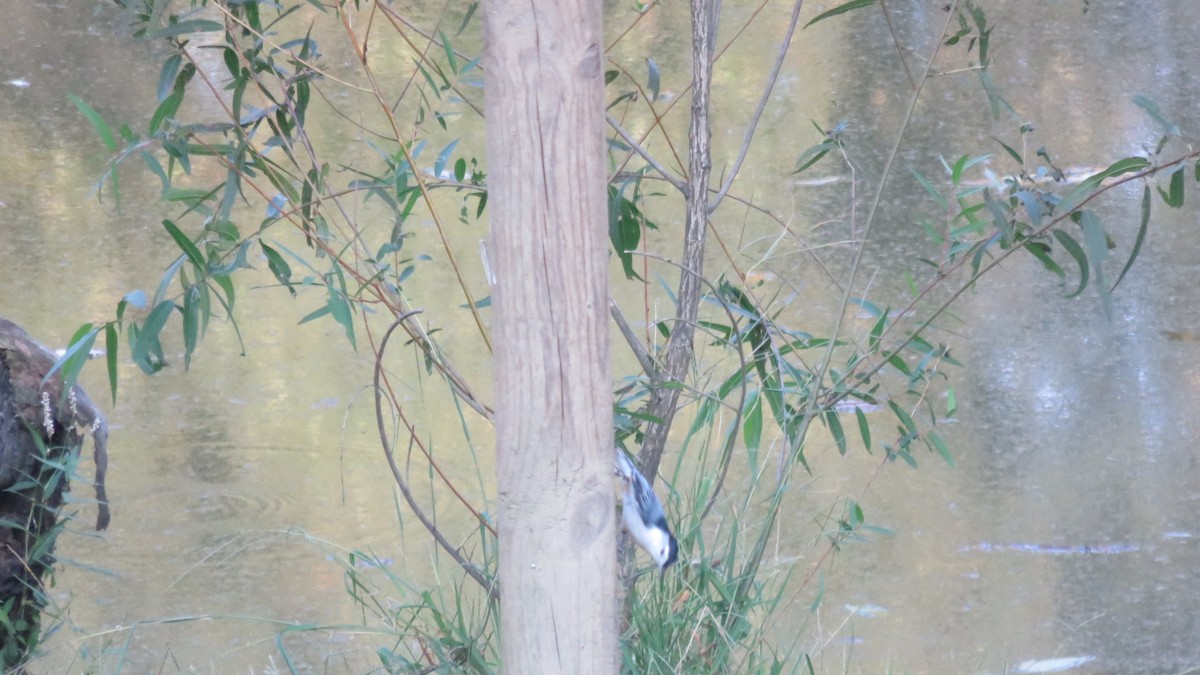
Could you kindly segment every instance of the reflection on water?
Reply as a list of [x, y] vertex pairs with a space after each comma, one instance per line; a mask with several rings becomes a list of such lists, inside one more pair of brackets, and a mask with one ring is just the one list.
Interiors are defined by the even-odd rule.
[[[807, 589], [793, 603], [779, 632], [804, 624], [819, 670], [943, 672], [1180, 671], [1200, 664], [1200, 615], [1191, 592], [1200, 582], [1194, 518], [1200, 507], [1200, 462], [1192, 447], [1200, 432], [1200, 324], [1191, 308], [1200, 246], [1190, 230], [1191, 203], [1181, 214], [1160, 212], [1138, 265], [1122, 283], [1108, 321], [1094, 295], [1066, 302], [1054, 280], [1015, 258], [957, 307], [963, 323], [945, 336], [967, 368], [953, 375], [960, 405], [957, 423], [943, 427], [958, 459], [954, 469], [931, 457], [916, 471], [863, 454], [812, 453], [814, 484], [802, 498], [815, 511], [844, 494], [859, 498], [869, 521], [894, 532], [847, 545], [826, 577], [826, 597], [813, 622], [808, 609], [817, 589]], [[362, 572], [389, 570], [420, 581], [430, 574], [424, 536], [404, 536], [358, 394], [371, 366], [321, 323], [294, 325], [311, 307], [278, 308], [274, 296], [242, 293], [246, 357], [228, 327], [213, 327], [188, 375], [172, 370], [147, 380], [126, 367], [114, 423], [110, 485], [115, 521], [102, 539], [77, 527], [59, 542], [64, 564], [55, 591], [69, 622], [49, 641], [41, 672], [78, 671], [92, 659], [144, 671], [262, 672], [282, 667], [275, 639], [284, 622], [353, 623], [363, 620], [346, 597], [337, 546], [371, 549], [381, 560]], [[155, 53], [119, 34], [112, 8], [98, 3], [94, 15], [30, 3], [9, 8], [7, 38], [0, 42], [0, 132], [8, 157], [0, 166], [0, 224], [7, 254], [0, 276], [11, 302], [0, 311], [48, 343], [64, 341], [81, 321], [103, 319], [124, 292], [152, 285], [169, 261], [149, 259], [165, 240], [155, 185], [127, 175], [121, 211], [89, 193], [107, 158], [65, 95], [78, 93], [112, 121], [147, 118], [158, 74]], [[813, 264], [806, 246], [844, 242], [862, 234], [850, 215], [850, 191], [869, 193], [908, 99], [907, 78], [882, 18], [866, 10], [809, 29], [793, 52], [745, 172], [745, 192], [786, 219], [795, 232], [783, 242], [774, 223], [747, 222], [736, 255], [751, 262], [773, 253], [754, 273], [789, 290], [815, 331], [840, 296]], [[1147, 94], [1184, 129], [1200, 127], [1194, 104], [1200, 16], [1179, 6], [1151, 11], [1128, 3], [1041, 3], [997, 2], [984, 3], [994, 21], [994, 75], [1023, 121], [1030, 121], [1064, 166], [1092, 166], [1139, 150], [1156, 129], [1127, 97]], [[926, 86], [864, 264], [881, 284], [928, 248], [914, 212], [931, 208], [908, 168], [942, 177], [940, 158], [987, 148], [990, 134], [1011, 141], [1015, 123], [991, 121], [974, 74], [938, 75]], [[718, 154], [734, 150], [779, 26], [774, 8], [724, 57], [718, 79]], [[630, 63], [650, 54], [663, 68], [663, 87], [682, 92], [688, 51], [682, 3], [663, 3], [613, 54]], [[288, 633], [281, 642], [312, 671], [362, 672], [370, 666], [370, 640], [336, 631]], [[843, 121], [855, 178], [830, 165], [811, 175], [787, 176], [797, 155], [817, 141], [810, 118], [828, 128]], [[945, 17], [937, 2], [894, 9], [910, 68], [919, 67]], [[1100, 213], [1126, 248], [1137, 226], [1135, 199], [1102, 204]], [[785, 522], [781, 555], [807, 570], [815, 549]], [[750, 4], [725, 1], [728, 27], [749, 16]], [[650, 233], [650, 246], [673, 253], [671, 234]], [[95, 369], [85, 383], [98, 401], [107, 387]], [[821, 249], [834, 268], [850, 259], [842, 248]], [[323, 361], [297, 360], [319, 342]], [[667, 122], [681, 125], [687, 106], [679, 105]], [[653, 217], [670, 226], [677, 213]], [[467, 251], [481, 235], [467, 231]]]

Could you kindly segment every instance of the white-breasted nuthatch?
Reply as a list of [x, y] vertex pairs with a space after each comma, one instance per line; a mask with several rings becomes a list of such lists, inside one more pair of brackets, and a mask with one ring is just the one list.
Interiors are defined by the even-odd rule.
[[646, 551], [658, 566], [661, 572], [677, 561], [678, 543], [670, 531], [661, 505], [651, 486], [621, 449], [616, 451], [616, 472], [621, 478], [624, 488], [622, 512], [625, 528], [640, 547]]

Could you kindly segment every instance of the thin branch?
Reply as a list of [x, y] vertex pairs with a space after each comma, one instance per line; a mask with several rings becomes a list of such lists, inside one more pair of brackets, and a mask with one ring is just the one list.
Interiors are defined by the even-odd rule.
[[662, 383], [665, 378], [663, 371], [655, 362], [628, 324], [615, 300], [610, 296], [609, 303], [610, 313], [642, 369], [653, 384], [657, 385]]
[[378, 434], [388, 463], [396, 483], [409, 506], [418, 519], [439, 545], [461, 566], [468, 575], [487, 591], [492, 600], [499, 601], [499, 581], [486, 579], [476, 565], [466, 560], [454, 545], [450, 543], [440, 531], [435, 523], [431, 521], [414, 498], [406, 480], [396, 462], [393, 449], [389, 441], [383, 415], [382, 360], [389, 340], [396, 328], [409, 318], [421, 312], [421, 310], [410, 310], [399, 317], [389, 326], [382, 339], [376, 355], [374, 371], [375, 408]]
[[[832, 362], [834, 351], [841, 333], [855, 280], [862, 261], [864, 251], [874, 225], [878, 207], [882, 199], [882, 195], [905, 134], [909, 126], [924, 85], [928, 81], [936, 55], [945, 40], [955, 13], [951, 11], [947, 18], [933, 53], [928, 60], [926, 67], [914, 90], [892, 148], [885, 161], [876, 190], [867, 214], [860, 245], [853, 258], [835, 324], [826, 354], [818, 370], [814, 375], [814, 381], [820, 386]], [[817, 415], [820, 408], [818, 400], [814, 397], [810, 406], [804, 413], [805, 420], [809, 421]]]
[[[738, 405], [734, 408], [735, 418], [726, 439], [719, 462], [719, 473], [708, 501], [697, 520], [697, 524], [704, 520], [713, 507], [726, 479], [737, 437], [736, 430], [741, 427], [747, 395], [747, 382], [744, 374], [739, 390], [740, 398]], [[737, 319], [725, 301], [721, 299], [719, 291], [708, 279], [700, 277], [699, 281], [705, 285], [720, 302], [721, 307], [725, 312], [735, 335], [730, 340], [735, 347], [739, 362], [739, 372], [745, 373], [747, 365], [746, 356], [743, 347], [743, 334], [738, 325]], [[633, 252], [679, 267], [681, 274], [693, 274], [692, 271], [663, 257], [648, 253]]]
[[626, 143], [668, 182], [682, 193], [687, 195], [687, 184], [681, 179], [673, 174], [637, 142], [611, 114], [606, 114], [606, 119], [608, 123]]
[[804, 0], [796, 0], [788, 27], [759, 102], [747, 128], [737, 158], [713, 200], [709, 204], [708, 209], [709, 213], [715, 211], [734, 181], [747, 154], [766, 106], [774, 89], [785, 58], [790, 46], [798, 21], [800, 13]]
[[409, 166], [424, 203], [430, 208], [430, 214], [444, 250], [459, 287], [467, 301], [468, 306], [479, 333], [488, 351], [492, 352], [492, 346], [488, 331], [479, 313], [477, 303], [466, 282], [453, 250], [447, 238], [444, 225], [433, 202], [423, 176], [416, 170], [417, 164], [408, 144], [404, 143], [396, 119], [384, 97], [382, 91], [368, 62], [366, 54], [360, 48], [348, 16], [343, 10], [338, 12], [349, 43], [354, 47], [359, 65], [371, 86], [371, 90], [393, 130], [394, 137]]
[[897, 54], [911, 86], [916, 86], [912, 73], [904, 57], [903, 51], [890, 13], [887, 7], [885, 0], [879, 0], [881, 10], [883, 14], [893, 41]]
[[[706, 198], [711, 167], [711, 134], [710, 107], [714, 39], [716, 23], [711, 0], [691, 0], [693, 68], [692, 73], [691, 119], [689, 127], [689, 158], [686, 214], [682, 266], [686, 271], [680, 275], [674, 327], [665, 349], [666, 374], [669, 381], [681, 381], [694, 355], [694, 324], [697, 316], [704, 259], [704, 249], [709, 212]], [[660, 422], [647, 424], [639, 462], [648, 480], [652, 482], [659, 466], [680, 393], [680, 388], [663, 386], [653, 390], [645, 411]]]
[[[964, 293], [975, 286], [976, 282], [987, 273], [1002, 263], [1015, 252], [1025, 249], [1029, 243], [1037, 241], [1095, 198], [1129, 182], [1143, 179], [1175, 166], [1200, 158], [1200, 150], [1196, 150], [1162, 164], [1155, 165], [1113, 180], [1085, 198], [1072, 210], [1059, 215], [1014, 245], [995, 255], [988, 264], [984, 265], [935, 309], [930, 315], [894, 347], [893, 351], [904, 348], [923, 332]], [[939, 272], [938, 277], [918, 293], [897, 315], [901, 316], [910, 315], [915, 306], [937, 287], [942, 280], [947, 278], [972, 260], [972, 256], [964, 256], [959, 261]], [[866, 378], [871, 377], [886, 365], [886, 360], [880, 360], [863, 372], [850, 371], [845, 375]], [[880, 342], [885, 341], [901, 322], [897, 321], [888, 325], [879, 337]], [[832, 396], [821, 404], [823, 408], [844, 398], [850, 392], [837, 392], [838, 396]]]

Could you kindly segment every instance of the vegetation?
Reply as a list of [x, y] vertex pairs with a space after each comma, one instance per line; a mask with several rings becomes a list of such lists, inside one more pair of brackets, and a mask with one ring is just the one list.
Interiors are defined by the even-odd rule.
[[[1182, 207], [1187, 183], [1200, 178], [1199, 152], [1185, 148], [1179, 131], [1148, 98], [1135, 101], [1163, 130], [1143, 155], [1120, 158], [1077, 182], [1068, 181], [1028, 124], [1015, 120], [1013, 135], [943, 162], [950, 187], [919, 173], [927, 248], [905, 273], [910, 294], [903, 300], [868, 297], [860, 269], [907, 129], [936, 63], [953, 58], [980, 78], [982, 103], [998, 118], [1012, 116], [990, 69], [991, 26], [981, 3], [952, 2], [923, 72], [912, 72], [906, 115], [878, 176], [859, 176], [854, 142], [837, 124], [817, 123], [822, 140], [796, 157], [795, 174], [834, 164], [849, 174], [849, 245], [808, 254], [841, 299], [824, 331], [798, 324], [785, 285], [753, 273], [761, 264], [729, 250], [728, 203], [756, 206], [737, 180], [793, 39], [799, 39], [802, 2], [797, 0], [743, 142], [718, 177], [708, 142], [712, 68], [699, 58], [689, 90], [668, 101], [656, 62], [637, 75], [617, 61], [604, 73], [610, 98], [610, 239], [624, 277], [617, 298], [641, 297], [641, 304], [613, 301], [612, 317], [638, 370], [626, 373], [614, 395], [617, 443], [639, 452], [646, 475], [667, 478], [661, 488], [686, 562], [659, 582], [627, 574], [631, 596], [622, 639], [624, 670], [631, 672], [809, 672], [809, 653], [773, 630], [782, 613], [804, 613], [821, 602], [818, 574], [846, 541], [873, 531], [858, 501], [832, 504], [808, 567], [774, 566], [767, 552], [786, 499], [806, 476], [809, 441], [821, 429], [841, 453], [866, 452], [916, 467], [927, 452], [952, 464], [954, 455], [937, 427], [959, 404], [947, 370], [958, 365], [940, 336], [953, 302], [1014, 254], [1027, 253], [1064, 284], [1068, 299], [1093, 288], [1105, 306], [1139, 255], [1155, 201]], [[114, 129], [83, 100], [74, 101], [114, 157], [100, 187], [103, 197], [118, 200], [121, 171], [138, 162], [160, 181], [162, 200], [176, 211], [161, 223], [180, 251], [150, 298], [133, 294], [120, 301], [110, 322], [82, 327], [72, 354], [104, 341], [112, 398], [117, 397], [117, 352], [123, 348], [148, 375], [167, 365], [163, 328], [178, 322], [186, 368], [215, 316], [238, 328], [237, 295], [265, 266], [275, 293], [320, 295], [323, 305], [298, 321], [334, 321], [350, 344], [374, 352], [379, 441], [405, 503], [462, 573], [400, 608], [385, 603], [348, 557], [348, 589], [363, 608], [396, 632], [394, 641], [378, 655], [387, 672], [430, 670], [488, 672], [498, 669], [497, 549], [486, 487], [461, 484], [440, 468], [426, 431], [396, 393], [403, 358], [394, 353], [400, 331], [428, 375], [427, 392], [453, 398], [464, 426], [494, 416], [476, 373], [460, 371], [437, 331], [465, 311], [476, 331], [466, 350], [490, 350], [488, 263], [451, 230], [461, 224], [480, 237], [488, 203], [487, 162], [471, 153], [484, 114], [474, 2], [422, 24], [388, 3], [126, 2], [139, 36], [167, 44], [155, 111], [145, 130]], [[1142, 220], [1123, 260], [1109, 260], [1115, 244], [1094, 206], [1118, 186], [1140, 186]], [[724, 54], [709, 3], [695, 0], [692, 44], [697, 53]], [[883, 2], [851, 0], [809, 20], [803, 27], [818, 31], [853, 10], [888, 12]], [[442, 480], [450, 503], [424, 503], [410, 488], [411, 474]], [[646, 5], [615, 20], [610, 49], [661, 8]], [[687, 149], [666, 118], [677, 101], [694, 100]], [[987, 152], [1011, 161], [1009, 174], [979, 184], [971, 179]], [[454, 509], [470, 514], [472, 530], [449, 533], [434, 514]], [[676, 261], [647, 243], [652, 234], [682, 248]], [[782, 216], [759, 209], [754, 217], [792, 237]], [[200, 98], [222, 113], [218, 122], [188, 112]], [[661, 214], [686, 213], [684, 228], [669, 227]], [[402, 470], [392, 451], [407, 445], [411, 462]], [[72, 380], [84, 362], [65, 360], [63, 371]], [[377, 57], [400, 50], [413, 53], [412, 61]], [[672, 317], [656, 318], [654, 307], [670, 302]], [[414, 593], [404, 579], [391, 577], [396, 592]], [[720, 32], [735, 44], [744, 24]], [[724, 274], [704, 272], [715, 260]]]

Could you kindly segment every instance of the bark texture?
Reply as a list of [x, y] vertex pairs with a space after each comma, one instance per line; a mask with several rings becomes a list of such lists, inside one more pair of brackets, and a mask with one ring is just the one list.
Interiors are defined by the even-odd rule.
[[607, 321], [607, 198], [604, 147], [602, 3], [585, 0], [546, 2], [491, 0], [484, 5], [489, 204], [497, 281], [495, 291], [495, 365], [502, 634], [505, 673], [614, 673], [618, 665], [611, 383]]
[[70, 477], [67, 472], [79, 455], [85, 435], [92, 432], [95, 442], [96, 492], [100, 507], [96, 529], [107, 527], [109, 516], [103, 485], [106, 460], [107, 424], [84, 392], [76, 386], [64, 400], [62, 380], [56, 375], [42, 382], [55, 362], [55, 355], [31, 339], [27, 333], [10, 321], [0, 318], [0, 673], [19, 666], [39, 639], [40, 611], [44, 605], [43, 578], [53, 565], [54, 540], [61, 528], [60, 510]]
[[[691, 111], [689, 130], [689, 173], [687, 183], [687, 205], [681, 275], [678, 288], [676, 314], [665, 350], [665, 378], [667, 382], [683, 382], [694, 357], [694, 335], [702, 286], [704, 251], [708, 221], [708, 186], [711, 169], [711, 128], [709, 119], [712, 71], [717, 21], [720, 2], [713, 0], [691, 0], [693, 68]], [[658, 387], [653, 390], [645, 413], [661, 420], [646, 424], [643, 446], [639, 459], [641, 470], [650, 482], [654, 482], [682, 391], [682, 387]]]

